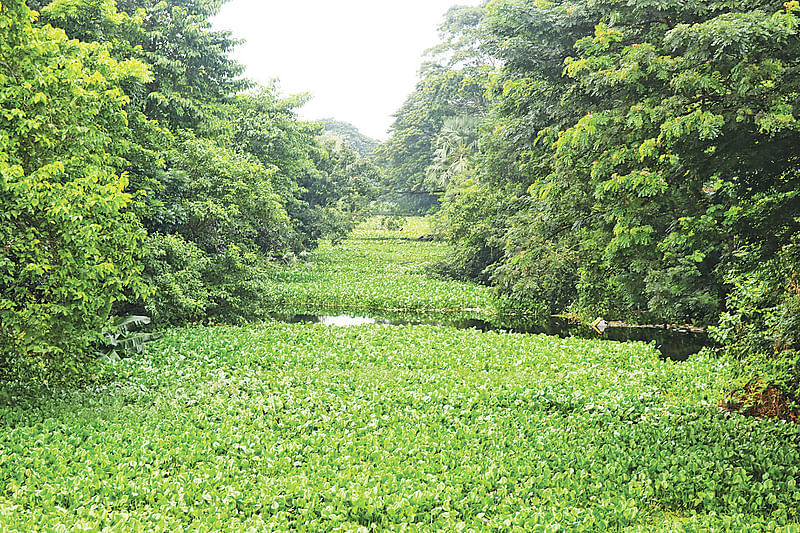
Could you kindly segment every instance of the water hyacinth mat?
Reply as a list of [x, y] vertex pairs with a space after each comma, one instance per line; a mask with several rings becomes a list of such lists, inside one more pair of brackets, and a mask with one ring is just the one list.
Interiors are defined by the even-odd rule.
[[725, 364], [699, 354], [683, 364], [660, 360], [653, 346], [424, 326], [367, 325], [354, 328], [333, 328], [320, 325], [269, 323], [241, 328], [225, 327], [170, 330], [143, 358], [125, 360], [111, 369], [105, 385], [83, 392], [27, 391], [6, 383], [0, 390], [0, 531], [293, 531], [796, 531], [800, 504], [800, 428], [795, 425], [722, 414], [716, 406], [724, 390]]

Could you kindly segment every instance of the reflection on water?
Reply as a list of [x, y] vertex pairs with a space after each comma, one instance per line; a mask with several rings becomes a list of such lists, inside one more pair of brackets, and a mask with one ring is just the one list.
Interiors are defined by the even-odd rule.
[[630, 340], [653, 342], [665, 358], [677, 361], [685, 361], [689, 356], [698, 352], [704, 347], [713, 345], [706, 333], [673, 331], [657, 328], [629, 327], [631, 328], [608, 328], [603, 335], [607, 340], [624, 342]]
[[601, 335], [596, 333], [589, 325], [576, 323], [560, 317], [552, 317], [544, 324], [527, 322], [523, 319], [507, 318], [501, 318], [500, 322], [505, 325], [495, 329], [506, 329], [511, 331], [527, 333], [542, 333], [564, 337], [569, 336], [617, 342], [636, 341], [654, 343], [664, 358], [676, 361], [685, 361], [689, 356], [698, 352], [704, 347], [714, 345], [705, 332], [668, 329], [659, 327], [643, 326], [609, 327]]
[[397, 325], [428, 325], [447, 326], [462, 329], [477, 329], [483, 331], [507, 331], [534, 334], [541, 333], [563, 337], [569, 336], [621, 342], [630, 341], [653, 342], [664, 358], [679, 361], [685, 360], [691, 355], [700, 351], [703, 347], [712, 345], [706, 334], [697, 332], [689, 332], [650, 327], [609, 327], [602, 335], [598, 335], [587, 325], [574, 323], [564, 319], [554, 317], [545, 324], [535, 323], [518, 318], [499, 318], [489, 321], [471, 318], [440, 316], [417, 316], [410, 315], [406, 318], [392, 317], [371, 317], [345, 314], [337, 315], [291, 314], [272, 316], [278, 320], [293, 323], [312, 323], [335, 327], [349, 327], [370, 324]]
[[374, 324], [378, 321], [374, 318], [346, 315], [339, 315], [337, 316], [323, 316], [317, 317], [317, 323], [329, 326], [345, 327], [352, 326], [358, 326], [366, 324]]

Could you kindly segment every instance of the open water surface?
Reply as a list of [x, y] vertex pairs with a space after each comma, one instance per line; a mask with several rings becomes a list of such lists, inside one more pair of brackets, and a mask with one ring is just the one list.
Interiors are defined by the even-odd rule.
[[447, 326], [462, 329], [477, 329], [483, 331], [510, 331], [520, 333], [541, 333], [563, 337], [571, 336], [616, 342], [639, 341], [654, 343], [664, 358], [676, 361], [683, 361], [706, 346], [714, 345], [705, 333], [654, 327], [609, 327], [602, 335], [597, 333], [588, 326], [574, 323], [567, 320], [554, 317], [546, 324], [542, 325], [519, 319], [499, 319], [495, 322], [471, 318], [391, 318], [350, 314], [332, 315], [294, 314], [292, 315], [275, 315], [276, 319], [292, 323], [313, 323], [336, 327], [351, 327], [369, 324], [402, 325], [430, 325]]

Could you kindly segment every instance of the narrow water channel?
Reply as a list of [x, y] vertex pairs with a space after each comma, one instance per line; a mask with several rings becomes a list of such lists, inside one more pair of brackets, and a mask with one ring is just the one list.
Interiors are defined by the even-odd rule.
[[518, 319], [509, 320], [499, 319], [495, 322], [477, 319], [461, 318], [453, 319], [443, 318], [439, 319], [421, 318], [393, 319], [371, 316], [346, 314], [336, 315], [292, 314], [294, 315], [274, 315], [275, 319], [292, 323], [312, 323], [335, 327], [351, 327], [369, 324], [402, 325], [429, 325], [446, 326], [462, 329], [477, 329], [483, 331], [509, 331], [519, 333], [537, 334], [541, 333], [563, 337], [578, 337], [615, 342], [638, 341], [655, 343], [663, 358], [675, 361], [685, 361], [689, 356], [698, 352], [704, 347], [714, 345], [705, 333], [693, 331], [681, 331], [652, 327], [614, 327], [606, 329], [603, 334], [599, 334], [586, 325], [572, 323], [567, 320], [554, 317], [545, 325]]

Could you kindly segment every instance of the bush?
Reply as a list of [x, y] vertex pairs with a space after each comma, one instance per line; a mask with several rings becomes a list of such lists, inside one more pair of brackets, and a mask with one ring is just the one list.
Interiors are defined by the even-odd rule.
[[221, 254], [209, 254], [192, 242], [173, 234], [153, 234], [148, 237], [146, 244], [148, 252], [144, 259], [144, 276], [154, 291], [144, 306], [145, 312], [150, 315], [159, 326], [193, 323], [239, 322], [264, 316], [261, 310], [265, 292], [263, 281], [266, 277], [263, 262], [256, 254], [244, 252], [232, 243]]
[[224, 253], [230, 244], [253, 250], [259, 249], [266, 254], [279, 252], [285, 247], [279, 229], [288, 224], [287, 215], [279, 197], [274, 192], [270, 179], [275, 170], [266, 168], [252, 156], [244, 155], [184, 131], [179, 143], [169, 154], [171, 168], [167, 183], [159, 195], [169, 214], [169, 221], [150, 228], [163, 233], [176, 233], [198, 245], [202, 250], [210, 254]]
[[444, 227], [443, 237], [456, 248], [448, 266], [441, 266], [440, 271], [444, 273], [449, 271], [454, 279], [471, 279], [485, 284], [490, 280], [490, 267], [502, 257], [502, 242], [499, 238], [503, 222], [496, 217], [500, 205], [505, 202], [504, 192], [464, 175], [464, 180], [446, 192], [443, 198], [441, 219]]
[[207, 270], [210, 259], [195, 243], [188, 242], [176, 234], [156, 234], [149, 235], [145, 244], [147, 252], [144, 258], [144, 271], [145, 279], [153, 289], [153, 295], [148, 298], [145, 309], [157, 324], [162, 325], [201, 321], [206, 317], [210, 303], [210, 293], [203, 280], [203, 272]]
[[381, 220], [381, 227], [390, 231], [402, 231], [403, 227], [403, 220], [398, 216], [384, 216]]
[[784, 393], [800, 399], [800, 247], [795, 236], [794, 242], [785, 246], [771, 259], [764, 261], [756, 261], [756, 254], [741, 253], [743, 263], [747, 265], [728, 279], [734, 286], [727, 299], [727, 311], [722, 314], [718, 326], [709, 328], [713, 338], [724, 345], [726, 353], [739, 362], [739, 373], [741, 381], [749, 381], [755, 378], [766, 384], [777, 385]]
[[139, 278], [138, 254], [144, 233], [134, 215], [126, 210], [132, 198], [123, 192], [128, 180], [114, 172], [118, 164], [116, 140], [125, 131], [124, 97], [118, 87], [126, 80], [148, 78], [142, 63], [113, 61], [103, 47], [68, 40], [60, 29], [30, 27], [33, 16], [23, 2], [3, 2], [0, 14], [0, 63], [5, 68], [0, 78], [0, 191], [0, 369], [8, 378], [45, 383], [78, 381], [91, 378], [96, 359], [89, 348], [106, 328], [113, 303], [124, 299], [126, 290], [141, 296], [145, 289]]

